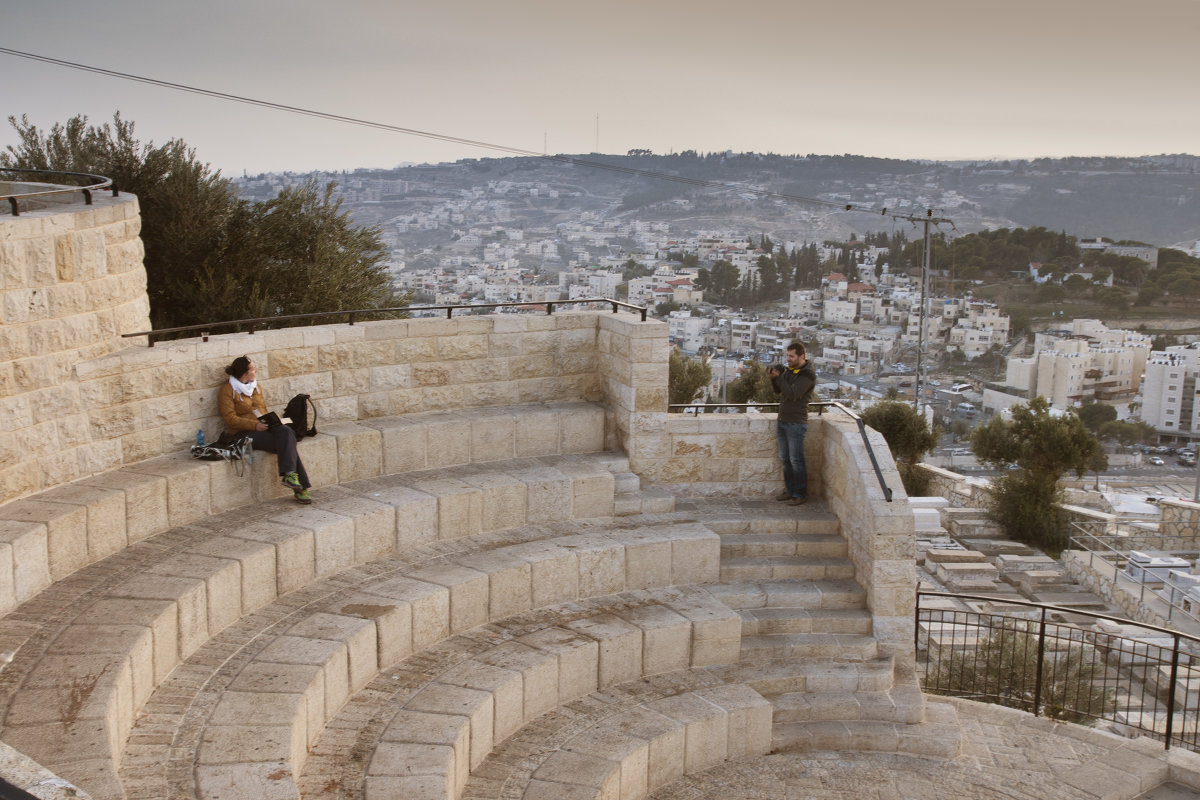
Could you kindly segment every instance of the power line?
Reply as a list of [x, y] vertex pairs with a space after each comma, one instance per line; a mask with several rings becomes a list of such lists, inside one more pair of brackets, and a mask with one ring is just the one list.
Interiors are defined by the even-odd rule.
[[879, 210], [851, 203], [842, 203], [763, 189], [671, 174], [562, 155], [551, 155], [525, 149], [399, 126], [268, 101], [111, 70], [8, 48], [0, 47], [0, 53], [106, 76], [315, 118], [456, 144], [594, 169], [601, 169], [632, 176], [672, 182], [704, 189], [748, 193], [763, 198], [777, 199], [852, 212], [868, 213], [915, 222], [952, 223], [949, 219], [933, 216], [932, 209], [921, 215], [891, 212], [886, 208]]

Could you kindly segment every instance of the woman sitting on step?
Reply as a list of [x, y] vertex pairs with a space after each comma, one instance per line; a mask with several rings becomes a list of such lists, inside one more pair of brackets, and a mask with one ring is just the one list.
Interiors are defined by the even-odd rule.
[[248, 432], [254, 449], [276, 453], [279, 472], [283, 485], [292, 490], [297, 501], [309, 505], [312, 501], [308, 490], [311, 485], [303, 464], [297, 452], [297, 442], [293, 429], [287, 424], [267, 425], [258, 418], [267, 412], [264, 396], [257, 384], [255, 363], [245, 356], [241, 356], [224, 369], [230, 379], [218, 389], [218, 406], [224, 424], [234, 433]]

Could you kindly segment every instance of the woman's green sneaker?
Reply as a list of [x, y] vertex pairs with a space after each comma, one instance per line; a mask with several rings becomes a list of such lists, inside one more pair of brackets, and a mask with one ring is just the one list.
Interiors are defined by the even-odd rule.
[[310, 494], [307, 489], [302, 489], [294, 493], [294, 497], [296, 501], [302, 504], [312, 504], [312, 499]]
[[291, 472], [282, 476], [281, 483], [296, 492], [302, 491], [304, 488], [301, 484], [297, 472]]

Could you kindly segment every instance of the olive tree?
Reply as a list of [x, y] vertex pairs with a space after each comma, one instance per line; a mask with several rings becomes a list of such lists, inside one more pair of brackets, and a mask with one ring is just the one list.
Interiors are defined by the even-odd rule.
[[972, 449], [978, 458], [991, 466], [1006, 470], [993, 481], [988, 511], [990, 517], [1001, 525], [1011, 538], [1039, 547], [1055, 556], [1066, 548], [1069, 536], [1067, 520], [1062, 509], [1062, 491], [1057, 482], [1069, 470], [1081, 477], [1089, 470], [1105, 469], [1107, 463], [1098, 439], [1089, 431], [1076, 413], [1054, 414], [1046, 399], [1039, 395], [1025, 405], [1012, 406], [1010, 421], [997, 416], [976, 427], [971, 438]]

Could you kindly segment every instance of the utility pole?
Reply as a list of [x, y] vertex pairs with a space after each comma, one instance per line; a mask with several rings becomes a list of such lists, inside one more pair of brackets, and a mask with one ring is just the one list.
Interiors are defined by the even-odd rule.
[[930, 208], [923, 217], [901, 217], [916, 222], [919, 218], [923, 224], [924, 249], [921, 276], [921, 286], [918, 341], [916, 365], [915, 390], [915, 409], [919, 412], [922, 405], [922, 392], [924, 388], [923, 359], [925, 352], [925, 346], [927, 299], [931, 267], [931, 224], [948, 223], [953, 224], [952, 220], [933, 217], [933, 212]]

